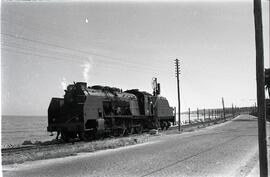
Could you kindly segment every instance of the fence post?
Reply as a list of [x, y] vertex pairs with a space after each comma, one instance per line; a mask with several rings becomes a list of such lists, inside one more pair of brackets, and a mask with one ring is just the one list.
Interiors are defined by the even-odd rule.
[[204, 120], [202, 121], [205, 121], [205, 107], [204, 110]]
[[188, 113], [189, 125], [191, 123], [190, 118], [190, 108], [188, 108]]
[[234, 118], [234, 107], [232, 103], [232, 118]]
[[197, 118], [199, 121], [199, 109], [197, 107]]
[[205, 126], [205, 120], [206, 116], [205, 109], [204, 107], [203, 114], [204, 115], [203, 122], [203, 126]]
[[224, 98], [222, 96], [222, 100], [223, 112], [223, 118], [226, 119], [225, 116], [225, 109], [224, 102]]
[[174, 107], [174, 120], [173, 125], [177, 124], [176, 123], [176, 107]]

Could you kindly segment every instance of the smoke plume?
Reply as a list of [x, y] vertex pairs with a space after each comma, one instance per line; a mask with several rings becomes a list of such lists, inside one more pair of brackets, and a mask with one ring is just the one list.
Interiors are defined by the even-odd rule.
[[88, 57], [88, 61], [86, 62], [82, 65], [83, 69], [83, 74], [84, 82], [89, 82], [89, 73], [92, 67], [93, 63], [93, 61], [91, 57]]
[[64, 76], [61, 82], [62, 89], [65, 90], [67, 87], [67, 82], [65, 78]]

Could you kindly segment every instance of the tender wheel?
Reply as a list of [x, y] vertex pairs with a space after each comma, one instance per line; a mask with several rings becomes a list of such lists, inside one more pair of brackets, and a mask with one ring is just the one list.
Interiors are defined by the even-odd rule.
[[79, 139], [82, 141], [86, 141], [87, 139], [84, 132], [80, 132], [78, 133], [79, 135]]
[[69, 138], [70, 139], [68, 135], [68, 132], [64, 131], [62, 131], [61, 134], [61, 139], [66, 142], [69, 142]]
[[169, 122], [167, 122], [166, 130], [168, 130], [171, 125], [171, 123]]
[[167, 126], [166, 122], [161, 122], [161, 126], [160, 124], [161, 130], [165, 130], [166, 126]]

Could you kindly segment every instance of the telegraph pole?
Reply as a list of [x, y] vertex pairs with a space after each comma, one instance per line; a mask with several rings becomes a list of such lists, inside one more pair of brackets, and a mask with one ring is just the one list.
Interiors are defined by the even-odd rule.
[[177, 59], [175, 60], [176, 72], [177, 83], [178, 99], [178, 122], [179, 120], [178, 125], [178, 130], [181, 131], [181, 118], [180, 103], [180, 95], [179, 80], [179, 76], [180, 72], [179, 67], [179, 60]]
[[256, 69], [257, 91], [257, 99], [258, 121], [258, 129], [259, 157], [260, 173], [260, 177], [267, 177], [268, 175], [267, 153], [266, 136], [266, 129], [265, 125], [266, 123], [265, 116], [266, 118], [265, 97], [265, 91], [264, 89], [265, 85], [264, 60], [263, 39], [262, 23], [261, 4], [261, 0], [254, 0], [254, 13], [255, 29], [255, 33], [256, 55]]

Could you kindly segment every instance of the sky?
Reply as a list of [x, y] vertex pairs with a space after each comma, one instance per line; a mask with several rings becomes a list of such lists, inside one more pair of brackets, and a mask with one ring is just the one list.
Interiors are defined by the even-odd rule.
[[[221, 100], [224, 96], [225, 106], [229, 107], [233, 104], [239, 106], [252, 106], [256, 101], [255, 42], [253, 7], [253, 0], [245, 1], [173, 1], [169, 2], [163, 1], [108, 1], [98, 2], [92, 1], [70, 2], [63, 3], [54, 1], [48, 2], [2, 2], [1, 9], [1, 103], [2, 115], [47, 115], [47, 110], [52, 97], [63, 97], [65, 86], [74, 82], [84, 81], [90, 85], [104, 85], [118, 87], [124, 90], [135, 88], [152, 93], [151, 80], [155, 76], [161, 85], [161, 95], [167, 98], [171, 106], [177, 107], [177, 91], [174, 59], [179, 58], [181, 72], [180, 79], [181, 111], [209, 108], [218, 108], [222, 106]], [[265, 67], [269, 67], [269, 2], [263, 0], [262, 4], [264, 39]]]

